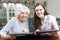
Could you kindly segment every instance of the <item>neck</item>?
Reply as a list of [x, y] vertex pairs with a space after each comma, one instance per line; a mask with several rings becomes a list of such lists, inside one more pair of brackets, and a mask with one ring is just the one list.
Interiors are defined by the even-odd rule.
[[45, 16], [41, 17], [41, 21], [44, 21], [45, 17], [43, 17]]
[[23, 23], [25, 21], [18, 18], [19, 22]]
[[24, 21], [20, 20], [19, 20], [22, 24]]

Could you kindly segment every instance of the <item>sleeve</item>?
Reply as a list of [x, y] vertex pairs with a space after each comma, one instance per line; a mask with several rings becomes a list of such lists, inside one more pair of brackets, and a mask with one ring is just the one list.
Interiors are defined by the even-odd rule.
[[15, 20], [12, 19], [9, 21], [8, 22], [0, 31], [0, 34], [4, 35], [2, 34], [7, 34], [13, 27], [13, 21]]
[[57, 25], [56, 17], [52, 16], [51, 18], [50, 16], [51, 22], [51, 26], [53, 30], [59, 30], [58, 23]]

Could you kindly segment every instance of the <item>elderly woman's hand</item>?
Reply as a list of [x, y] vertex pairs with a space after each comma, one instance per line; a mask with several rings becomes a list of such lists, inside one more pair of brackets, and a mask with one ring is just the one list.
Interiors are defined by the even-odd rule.
[[13, 35], [1, 35], [1, 38], [4, 39], [15, 39], [17, 38]]
[[0, 34], [1, 38], [6, 39], [10, 39], [10, 35], [8, 35], [2, 34], [4, 35]]
[[23, 28], [22, 31], [24, 33], [29, 33], [29, 30]]

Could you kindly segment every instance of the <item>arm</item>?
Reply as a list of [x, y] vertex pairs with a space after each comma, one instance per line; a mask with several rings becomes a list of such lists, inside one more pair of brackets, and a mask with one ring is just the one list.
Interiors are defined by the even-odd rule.
[[59, 28], [55, 17], [52, 17], [51, 22], [52, 31], [53, 30], [59, 30]]
[[[59, 28], [55, 17], [52, 17], [51, 22], [52, 31], [53, 30], [59, 30]], [[58, 32], [51, 32], [52, 35], [58, 37]]]
[[13, 26], [13, 21], [15, 20], [12, 19], [9, 21], [8, 22], [0, 31], [0, 33], [1, 37], [5, 36], [4, 37], [8, 36], [7, 33], [11, 30]]

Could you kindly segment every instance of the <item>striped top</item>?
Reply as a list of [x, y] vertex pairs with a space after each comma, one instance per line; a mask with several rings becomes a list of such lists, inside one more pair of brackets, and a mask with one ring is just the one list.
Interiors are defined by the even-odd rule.
[[11, 33], [29, 33], [29, 29], [28, 20], [27, 20], [22, 23], [20, 22], [17, 17], [12, 18], [9, 22], [8, 20], [8, 22], [2, 29], [1, 31], [0, 29], [0, 34], [4, 34]]

